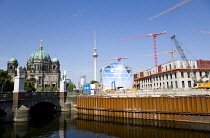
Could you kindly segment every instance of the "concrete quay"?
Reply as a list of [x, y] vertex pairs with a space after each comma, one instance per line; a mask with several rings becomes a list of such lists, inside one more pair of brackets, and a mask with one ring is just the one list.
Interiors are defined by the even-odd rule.
[[207, 89], [195, 90], [197, 89], [181, 90], [161, 90], [155, 89], [157, 90], [147, 90], [131, 91], [121, 91], [111, 92], [107, 92], [103, 95], [105, 96], [114, 97], [169, 97], [186, 96], [205, 96], [210, 95], [210, 91]]

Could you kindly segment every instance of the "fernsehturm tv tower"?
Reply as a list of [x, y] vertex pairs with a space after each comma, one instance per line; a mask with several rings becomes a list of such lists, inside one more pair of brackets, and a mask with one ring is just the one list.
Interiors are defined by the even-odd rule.
[[96, 67], [97, 62], [97, 58], [98, 56], [96, 46], [96, 32], [94, 32], [94, 51], [93, 55], [94, 61], [94, 81], [97, 81], [97, 77], [96, 74], [97, 74], [96, 70], [97, 66]]

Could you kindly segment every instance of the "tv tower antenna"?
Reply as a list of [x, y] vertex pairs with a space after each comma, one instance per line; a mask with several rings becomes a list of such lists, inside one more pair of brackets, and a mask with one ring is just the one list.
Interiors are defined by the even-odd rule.
[[98, 63], [96, 63], [98, 55], [97, 53], [96, 44], [96, 32], [94, 32], [94, 51], [93, 55], [94, 61], [94, 81], [98, 80], [97, 79], [96, 72], [97, 67], [96, 64]]

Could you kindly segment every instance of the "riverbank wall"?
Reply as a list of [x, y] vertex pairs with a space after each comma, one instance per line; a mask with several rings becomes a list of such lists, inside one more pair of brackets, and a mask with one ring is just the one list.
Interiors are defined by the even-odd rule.
[[178, 97], [98, 97], [82, 96], [78, 96], [76, 99], [77, 107], [77, 113], [84, 114], [96, 115], [100, 116], [123, 117], [128, 118], [151, 119], [159, 120], [182, 121], [191, 122], [210, 123], [210, 96], [200, 96]]

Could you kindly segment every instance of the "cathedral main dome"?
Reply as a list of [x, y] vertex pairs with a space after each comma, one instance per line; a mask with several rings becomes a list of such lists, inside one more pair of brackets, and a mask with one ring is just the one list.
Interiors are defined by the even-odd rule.
[[51, 59], [48, 53], [43, 50], [42, 43], [41, 43], [39, 47], [39, 50], [36, 51], [31, 54], [29, 60], [28, 61], [38, 60], [51, 62]]

